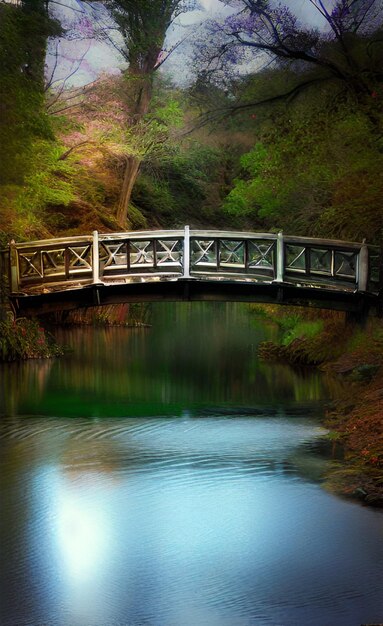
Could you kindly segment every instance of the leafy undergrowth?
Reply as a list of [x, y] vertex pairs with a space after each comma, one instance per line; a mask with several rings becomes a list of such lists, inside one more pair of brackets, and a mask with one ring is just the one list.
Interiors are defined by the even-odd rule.
[[[370, 505], [383, 506], [383, 322], [372, 318], [364, 329], [347, 323], [341, 314], [319, 314], [320, 325], [309, 325], [311, 313], [302, 313], [295, 318], [295, 325], [287, 321], [278, 324], [282, 330], [279, 339], [279, 343], [265, 342], [260, 346], [260, 356], [265, 359], [283, 361], [296, 366], [317, 366], [326, 371], [342, 378], [347, 384], [343, 386], [338, 397], [327, 414], [326, 423], [330, 430], [329, 437], [336, 445], [339, 441], [344, 451], [346, 460], [330, 471], [325, 484], [328, 489], [339, 494], [357, 498]], [[289, 325], [289, 333], [285, 331]]]
[[264, 360], [273, 361], [282, 361], [297, 366], [317, 366], [340, 357], [346, 348], [348, 342], [352, 336], [353, 330], [352, 326], [345, 325], [344, 315], [333, 312], [310, 310], [302, 310], [290, 307], [277, 310], [267, 306], [268, 318], [277, 324], [280, 330], [278, 342], [265, 341], [260, 344], [259, 353]]
[[10, 361], [35, 358], [48, 358], [63, 355], [63, 350], [56, 343], [54, 339], [38, 322], [22, 318], [16, 321], [8, 320], [0, 322], [0, 361]]

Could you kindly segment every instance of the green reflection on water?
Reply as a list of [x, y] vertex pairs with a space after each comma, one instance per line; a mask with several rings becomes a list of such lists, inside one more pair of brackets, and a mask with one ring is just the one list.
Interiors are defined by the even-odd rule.
[[59, 330], [56, 334], [59, 341], [72, 347], [72, 353], [60, 359], [29, 362], [3, 366], [1, 412], [9, 415], [26, 414], [99, 417], [106, 416], [178, 415], [211, 407], [247, 407], [262, 406], [279, 407], [320, 401], [332, 395], [328, 382], [315, 370], [300, 374], [286, 366], [265, 364], [258, 360], [257, 347], [260, 341], [270, 338], [274, 331], [258, 320], [253, 319], [246, 305], [214, 303], [195, 304], [157, 305], [153, 308], [153, 326], [148, 329], [108, 328]]

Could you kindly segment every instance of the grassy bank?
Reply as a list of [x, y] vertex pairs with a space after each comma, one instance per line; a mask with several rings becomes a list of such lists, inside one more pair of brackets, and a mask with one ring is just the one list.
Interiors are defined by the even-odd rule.
[[341, 444], [345, 454], [345, 461], [332, 469], [325, 482], [328, 489], [343, 495], [357, 498], [370, 505], [383, 506], [383, 322], [376, 319], [370, 319], [365, 328], [347, 323], [343, 314], [308, 312], [291, 309], [287, 311], [268, 310], [268, 316], [280, 327], [279, 342], [264, 342], [260, 347], [261, 358], [287, 362], [295, 366], [315, 366], [343, 379], [346, 383], [327, 413], [326, 424], [330, 431], [328, 436], [335, 444]]

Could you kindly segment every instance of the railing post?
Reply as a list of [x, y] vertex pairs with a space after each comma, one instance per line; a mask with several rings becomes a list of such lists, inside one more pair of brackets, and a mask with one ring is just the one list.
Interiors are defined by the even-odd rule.
[[100, 283], [99, 264], [99, 235], [96, 229], [93, 233], [92, 261], [93, 284]]
[[184, 231], [184, 235], [183, 258], [183, 278], [190, 278], [190, 227], [185, 225]]
[[358, 255], [357, 272], [357, 290], [362, 292], [366, 292], [368, 285], [369, 263], [369, 256], [368, 247], [364, 239]]
[[284, 279], [284, 244], [283, 233], [279, 232], [277, 236], [276, 249], [277, 249], [276, 256], [276, 277], [274, 282], [282, 283]]
[[11, 290], [10, 288], [11, 293], [16, 293], [19, 291], [18, 268], [18, 261], [17, 250], [16, 245], [14, 239], [10, 243], [10, 284]]
[[7, 250], [0, 250], [0, 322], [7, 320], [7, 314], [9, 309], [8, 304], [8, 296], [11, 290], [10, 281], [10, 253], [9, 246]]

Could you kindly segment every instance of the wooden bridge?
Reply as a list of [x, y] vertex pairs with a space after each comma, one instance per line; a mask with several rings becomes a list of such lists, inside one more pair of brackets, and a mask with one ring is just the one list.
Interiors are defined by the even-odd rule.
[[192, 230], [187, 226], [183, 229], [163, 231], [146, 231], [100, 234], [96, 231], [91, 235], [11, 244], [3, 259], [3, 266], [9, 278], [9, 298], [17, 316], [41, 315], [52, 311], [123, 302], [216, 300], [256, 302], [301, 305], [347, 311], [355, 315], [364, 314], [371, 309], [380, 310], [381, 294], [381, 262], [379, 249], [360, 243], [286, 236], [281, 233], [226, 232], [210, 230]]

